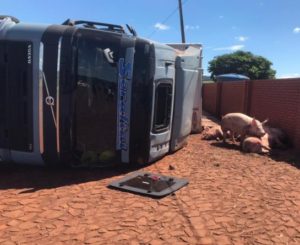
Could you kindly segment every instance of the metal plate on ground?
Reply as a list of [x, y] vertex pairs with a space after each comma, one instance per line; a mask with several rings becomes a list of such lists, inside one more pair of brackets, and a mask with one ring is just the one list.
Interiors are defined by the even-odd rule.
[[164, 176], [164, 175], [138, 171], [123, 178], [113, 182], [108, 185], [108, 187], [121, 190], [139, 194], [158, 198], [163, 197], [172, 193], [184, 186], [188, 184], [188, 180], [182, 178], [178, 178], [169, 176]]

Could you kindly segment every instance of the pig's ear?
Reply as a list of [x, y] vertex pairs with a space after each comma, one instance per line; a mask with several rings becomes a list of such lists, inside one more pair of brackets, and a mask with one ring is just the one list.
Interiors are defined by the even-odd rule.
[[257, 122], [256, 122], [255, 118], [253, 118], [251, 124], [253, 126], [257, 126]]
[[269, 120], [270, 119], [267, 119], [263, 121], [262, 124], [263, 125], [267, 124]]

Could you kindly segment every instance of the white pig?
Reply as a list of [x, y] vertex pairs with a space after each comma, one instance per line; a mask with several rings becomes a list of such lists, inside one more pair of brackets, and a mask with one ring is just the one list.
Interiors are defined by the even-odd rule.
[[251, 153], [261, 153], [259, 154], [265, 153], [269, 153], [271, 149], [269, 147], [267, 141], [262, 141], [264, 140], [256, 137], [246, 137], [242, 143], [242, 149], [244, 152]]
[[261, 138], [264, 134], [265, 136], [265, 131], [263, 128], [263, 124], [267, 122], [266, 120], [262, 123], [254, 118], [248, 116], [242, 113], [229, 113], [222, 117], [221, 124], [221, 128], [223, 132], [223, 139], [224, 143], [226, 140], [226, 136], [230, 133], [233, 142], [235, 143], [235, 136], [240, 136], [241, 142], [245, 139], [246, 135], [253, 136]]
[[213, 126], [206, 129], [205, 130], [203, 133], [203, 135], [202, 139], [207, 140], [216, 140], [218, 141], [222, 139], [223, 137], [223, 133], [220, 127], [221, 126], [215, 125], [217, 126]]

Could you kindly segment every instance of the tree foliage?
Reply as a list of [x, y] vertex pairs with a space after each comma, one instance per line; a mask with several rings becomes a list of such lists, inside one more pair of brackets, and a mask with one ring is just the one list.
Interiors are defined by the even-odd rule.
[[253, 55], [251, 52], [237, 51], [236, 52], [215, 57], [209, 63], [208, 71], [211, 73], [211, 78], [214, 79], [216, 75], [232, 73], [242, 74], [248, 76], [251, 80], [260, 79], [271, 79], [275, 77], [276, 71], [271, 68], [272, 62], [261, 56]]

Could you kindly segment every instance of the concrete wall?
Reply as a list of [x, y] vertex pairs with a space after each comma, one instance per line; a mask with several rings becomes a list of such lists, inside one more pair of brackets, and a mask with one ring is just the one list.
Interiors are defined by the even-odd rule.
[[262, 121], [268, 118], [270, 122], [270, 125], [282, 128], [289, 136], [292, 140], [296, 148], [300, 150], [300, 78], [296, 79], [261, 80], [233, 82], [225, 82], [217, 84], [203, 84], [203, 109], [208, 112], [218, 117], [220, 117], [230, 112], [241, 112], [253, 116]]
[[204, 84], [202, 87], [203, 105], [203, 109], [204, 107], [206, 111], [214, 115], [218, 114], [217, 113], [217, 91], [218, 93], [217, 85], [219, 85], [215, 83], [211, 83], [209, 84]]
[[246, 113], [246, 108], [245, 101], [247, 94], [247, 86], [246, 82], [240, 82], [234, 81], [236, 82], [231, 82], [223, 83], [221, 86], [221, 94], [220, 92], [221, 98], [220, 105], [220, 109], [219, 111], [221, 116], [233, 111], [238, 112]]

